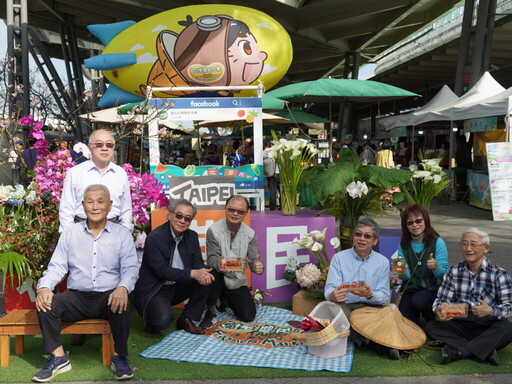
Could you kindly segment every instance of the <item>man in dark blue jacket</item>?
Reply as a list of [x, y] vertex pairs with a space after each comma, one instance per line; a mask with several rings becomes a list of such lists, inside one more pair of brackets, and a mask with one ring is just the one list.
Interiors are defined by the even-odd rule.
[[210, 269], [205, 268], [200, 249], [197, 232], [188, 229], [197, 211], [188, 200], [182, 199], [174, 201], [169, 207], [168, 221], [150, 232], [146, 240], [143, 259], [135, 289], [129, 297], [141, 316], [147, 320], [146, 331], [156, 334], [170, 326], [174, 318], [172, 306], [189, 299], [183, 311], [176, 324], [177, 329], [181, 329], [194, 334], [202, 334], [203, 330], [193, 323], [199, 321], [202, 313], [214, 279]]

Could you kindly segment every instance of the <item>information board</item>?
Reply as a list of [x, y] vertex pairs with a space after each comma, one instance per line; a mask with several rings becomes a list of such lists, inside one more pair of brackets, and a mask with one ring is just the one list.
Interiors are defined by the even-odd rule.
[[492, 203], [493, 218], [495, 221], [512, 220], [512, 143], [508, 142], [500, 143], [487, 143], [486, 145], [490, 187]]

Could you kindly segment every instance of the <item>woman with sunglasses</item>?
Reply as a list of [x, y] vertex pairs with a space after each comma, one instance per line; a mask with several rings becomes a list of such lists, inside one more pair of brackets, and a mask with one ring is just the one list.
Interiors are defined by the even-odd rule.
[[406, 259], [406, 273], [397, 276], [403, 281], [401, 288], [402, 297], [399, 302], [399, 309], [404, 317], [416, 322], [421, 315], [427, 321], [434, 320], [435, 316], [432, 310], [432, 305], [436, 297], [439, 284], [448, 268], [448, 253], [445, 243], [436, 230], [431, 226], [429, 214], [423, 206], [416, 204], [407, 206], [403, 213], [401, 221], [402, 231], [401, 241], [398, 250], [398, 256]]

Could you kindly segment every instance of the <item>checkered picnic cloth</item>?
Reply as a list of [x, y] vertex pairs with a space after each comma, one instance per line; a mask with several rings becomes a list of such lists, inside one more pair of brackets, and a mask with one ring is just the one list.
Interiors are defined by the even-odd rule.
[[[352, 364], [354, 349], [353, 345], [348, 339], [346, 355], [329, 359], [322, 359], [307, 352], [307, 348], [305, 344], [295, 347], [286, 347], [264, 348], [248, 345], [236, 345], [224, 343], [211, 336], [198, 335], [190, 334], [182, 330], [171, 333], [158, 343], [143, 351], [140, 355], [147, 358], [162, 359], [220, 365], [255, 366], [262, 367], [316, 371], [324, 370], [338, 372], [349, 372]], [[293, 315], [291, 311], [270, 306], [263, 306], [258, 308], [257, 314], [254, 323], [260, 323], [287, 326], [287, 320], [302, 320], [303, 317]], [[232, 312], [229, 310], [218, 315], [217, 320], [236, 319]]]

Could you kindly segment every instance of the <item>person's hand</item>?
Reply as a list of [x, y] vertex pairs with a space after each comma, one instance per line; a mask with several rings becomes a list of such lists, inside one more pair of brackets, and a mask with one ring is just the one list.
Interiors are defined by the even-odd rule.
[[336, 288], [330, 293], [329, 297], [330, 301], [335, 302], [344, 302], [348, 299], [346, 297], [347, 289], [340, 286], [339, 286]]
[[208, 268], [203, 268], [199, 269], [191, 270], [191, 278], [195, 279], [196, 280], [202, 285], [208, 285], [212, 283], [215, 279], [215, 277], [210, 273], [212, 270], [211, 268], [207, 269]]
[[120, 314], [127, 310], [128, 306], [128, 290], [124, 286], [120, 286], [115, 289], [109, 296], [107, 304], [111, 308], [112, 312]]
[[360, 297], [367, 298], [373, 295], [371, 288], [369, 286], [365, 286], [364, 289], [357, 290], [352, 293]]
[[38, 311], [45, 312], [48, 310], [51, 310], [52, 298], [53, 300], [54, 293], [48, 288], [42, 288], [37, 292], [36, 303], [36, 308]]
[[256, 274], [260, 275], [263, 273], [264, 269], [264, 265], [260, 258], [260, 255], [257, 255], [253, 263], [253, 270]]
[[445, 321], [449, 321], [453, 319], [453, 317], [449, 316], [447, 316], [441, 307], [440, 307], [436, 309], [436, 313], [438, 316], [440, 320]]
[[431, 253], [428, 258], [427, 263], [427, 268], [431, 270], [435, 270], [437, 269], [439, 265], [436, 259], [433, 258], [433, 254]]
[[481, 299], [478, 299], [479, 305], [475, 305], [471, 307], [472, 311], [475, 316], [480, 318], [482, 317], [491, 316], [492, 314], [492, 307], [489, 306], [486, 302]]

